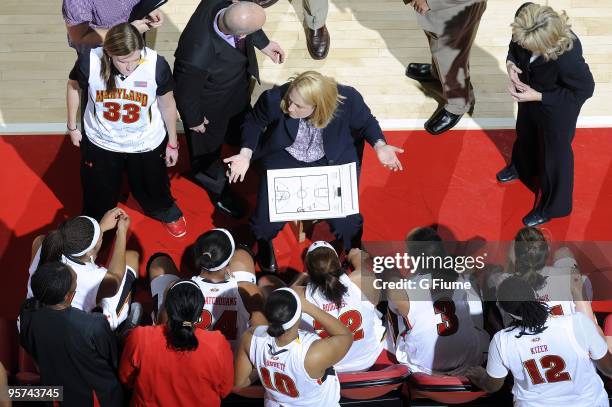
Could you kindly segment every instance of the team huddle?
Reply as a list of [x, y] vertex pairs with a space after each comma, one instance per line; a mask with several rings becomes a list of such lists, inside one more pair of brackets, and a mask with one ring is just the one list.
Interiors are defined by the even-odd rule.
[[[20, 316], [22, 345], [39, 361], [42, 383], [61, 384], [80, 401], [76, 387], [90, 388], [103, 405], [121, 405], [121, 384], [131, 390], [134, 405], [192, 404], [204, 394], [214, 404], [233, 391], [259, 383], [265, 388], [265, 406], [339, 405], [341, 387], [336, 373], [365, 371], [383, 361], [408, 365], [410, 371], [434, 375], [466, 375], [475, 385], [490, 393], [501, 389], [509, 372], [513, 374], [515, 406], [575, 405], [580, 406], [608, 406], [608, 397], [597, 371], [612, 376], [612, 355], [590, 307], [592, 292], [589, 280], [576, 272], [576, 262], [570, 250], [563, 247], [553, 254], [553, 264], [548, 266], [549, 246], [539, 229], [525, 227], [518, 232], [510, 256], [513, 270], [487, 273], [484, 283], [475, 282], [471, 290], [428, 289], [383, 291], [372, 286], [372, 260], [364, 250], [352, 249], [343, 263], [332, 245], [324, 241], [313, 242], [304, 256], [305, 271], [288, 285], [272, 274], [256, 277], [253, 258], [247, 248], [237, 244], [228, 229], [208, 230], [193, 243], [193, 260], [180, 271], [169, 256], [159, 252], [146, 262], [153, 303], [150, 326], [140, 326], [142, 318], [134, 318], [134, 310], [142, 310], [132, 297], [139, 255], [124, 248], [130, 220], [124, 211], [115, 207], [98, 222], [86, 216], [74, 217], [34, 243], [28, 295]], [[116, 387], [103, 387], [99, 377], [74, 379], [73, 367], [51, 368], [44, 360], [61, 356], [71, 349], [54, 349], [58, 344], [45, 343], [41, 329], [56, 321], [59, 310], [70, 309], [69, 327], [81, 326], [87, 317], [115, 332], [124, 344]], [[418, 227], [405, 238], [408, 255], [449, 256], [436, 230]], [[411, 279], [415, 281], [441, 279], [451, 282], [474, 278], [471, 274], [436, 268], [420, 268]], [[104, 233], [117, 229], [108, 269], [95, 264]], [[564, 279], [572, 299], [559, 301], [555, 291]], [[481, 300], [486, 290], [494, 290], [497, 303]], [[162, 371], [173, 377], [156, 384]], [[98, 362], [109, 362], [108, 355], [99, 354]], [[103, 347], [112, 347], [109, 337]], [[390, 315], [379, 312], [386, 307]], [[102, 353], [95, 345], [93, 352]]]

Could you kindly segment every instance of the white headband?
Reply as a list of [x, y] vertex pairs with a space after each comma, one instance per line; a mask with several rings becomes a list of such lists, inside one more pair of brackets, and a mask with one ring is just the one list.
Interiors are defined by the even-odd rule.
[[521, 321], [524, 319], [521, 317], [508, 312], [508, 316], [509, 315], [513, 318], [517, 320]]
[[290, 288], [284, 288], [280, 288], [274, 291], [286, 291], [292, 294], [296, 301], [297, 305], [295, 313], [290, 320], [282, 324], [282, 328], [286, 331], [295, 325], [301, 318], [302, 310], [301, 305], [301, 301], [298, 295], [295, 291]]
[[171, 286], [169, 290], [171, 290], [175, 288], [177, 286], [181, 284], [185, 284], [187, 283], [194, 286], [199, 290], [200, 289], [199, 285], [192, 280], [181, 280], [179, 281], [178, 281]]
[[309, 254], [316, 249], [321, 247], [325, 247], [331, 249], [336, 255], [337, 257], [337, 253], [335, 250], [332, 245], [325, 241], [314, 241], [309, 247], [307, 251], [307, 255]]
[[69, 255], [77, 257], [81, 256], [85, 254], [93, 248], [94, 248], [97, 243], [101, 233], [100, 227], [98, 222], [93, 218], [86, 216], [78, 216], [90, 220], [94, 227], [94, 233], [92, 241], [90, 243], [87, 248], [77, 253], [73, 253]]
[[234, 240], [230, 232], [227, 230], [223, 228], [214, 228], [216, 229], [212, 229], [212, 231], [220, 231], [224, 233], [229, 239], [231, 244], [231, 252], [227, 259], [218, 266], [205, 269], [212, 272], [220, 270], [224, 268], [228, 265], [232, 258], [235, 252], [235, 245]]

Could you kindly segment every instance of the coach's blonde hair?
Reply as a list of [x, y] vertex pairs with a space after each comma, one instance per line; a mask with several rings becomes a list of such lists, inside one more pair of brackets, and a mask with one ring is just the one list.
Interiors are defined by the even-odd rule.
[[116, 89], [115, 78], [112, 74], [113, 66], [111, 56], [126, 56], [137, 50], [142, 50], [145, 46], [144, 39], [137, 29], [132, 24], [126, 23], [122, 23], [112, 27], [107, 33], [103, 45], [103, 54], [101, 66], [101, 77], [106, 84], [106, 90], [111, 91]]
[[575, 37], [572, 33], [567, 14], [563, 10], [560, 14], [548, 6], [544, 6], [532, 3], [522, 6], [511, 25], [512, 29], [512, 39], [522, 47], [530, 51], [541, 54], [547, 60], [555, 60], [565, 52], [572, 49]]
[[344, 98], [338, 92], [338, 84], [333, 78], [325, 76], [315, 71], [306, 71], [292, 78], [290, 78], [291, 82], [287, 91], [283, 97], [280, 105], [283, 112], [288, 115], [288, 109], [290, 105], [289, 95], [292, 90], [296, 90], [308, 105], [314, 106], [314, 110], [309, 119], [314, 126], [318, 128], [325, 128], [333, 118], [336, 112], [338, 106]]

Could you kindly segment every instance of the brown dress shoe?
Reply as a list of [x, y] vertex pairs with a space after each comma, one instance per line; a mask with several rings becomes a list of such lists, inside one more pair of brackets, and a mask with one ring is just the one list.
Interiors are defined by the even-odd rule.
[[313, 59], [318, 60], [324, 59], [327, 55], [329, 50], [330, 42], [330, 36], [328, 31], [325, 25], [320, 28], [315, 30], [306, 27], [306, 35], [307, 47], [310, 54]]
[[255, 3], [264, 8], [266, 8], [271, 6], [278, 2], [278, 0], [254, 0]]

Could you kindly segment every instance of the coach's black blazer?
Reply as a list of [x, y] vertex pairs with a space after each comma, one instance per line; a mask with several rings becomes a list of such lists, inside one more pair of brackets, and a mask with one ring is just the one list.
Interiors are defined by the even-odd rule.
[[249, 79], [251, 75], [259, 81], [259, 75], [254, 46], [260, 49], [265, 48], [269, 43], [267, 36], [260, 30], [246, 37], [246, 57], [242, 52], [226, 43], [214, 30], [214, 18], [219, 11], [233, 3], [226, 0], [202, 0], [181, 34], [175, 54], [174, 78], [176, 83], [175, 98], [185, 128], [197, 126], [202, 123], [205, 115], [209, 120], [231, 109], [233, 100], [237, 101], [236, 105], [242, 106], [243, 100], [248, 100]]
[[569, 110], [579, 109], [585, 101], [593, 95], [595, 84], [588, 65], [583, 58], [581, 43], [577, 37], [573, 43], [573, 48], [565, 52], [556, 60], [546, 61], [541, 55], [530, 64], [532, 53], [515, 42], [510, 42], [507, 60], [514, 62], [523, 72], [519, 76], [520, 80], [529, 85], [537, 91], [542, 93], [542, 105], [549, 107], [563, 107]]
[[[384, 140], [384, 136], [378, 122], [357, 90], [348, 86], [338, 85], [338, 93], [345, 98], [337, 109], [335, 115], [329, 124], [323, 130], [322, 134], [325, 156], [329, 165], [335, 165], [359, 162], [355, 136], [365, 139], [370, 145], [374, 145], [380, 139]], [[246, 115], [242, 133], [242, 147], [250, 148], [254, 152], [253, 159], [264, 158], [269, 155], [292, 145], [296, 138], [299, 125], [299, 119], [293, 119], [281, 110], [280, 103], [289, 86], [289, 82], [281, 86], [265, 91], [259, 98], [252, 111]]]

